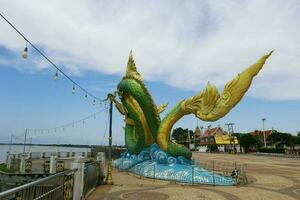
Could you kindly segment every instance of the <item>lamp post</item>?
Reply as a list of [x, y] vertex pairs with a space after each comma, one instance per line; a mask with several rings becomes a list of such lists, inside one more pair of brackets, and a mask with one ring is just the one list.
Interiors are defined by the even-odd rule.
[[264, 121], [265, 123], [266, 118], [262, 118], [261, 121], [262, 119], [262, 129], [263, 133], [264, 145], [265, 149], [266, 147], [266, 141], [265, 130], [265, 126]]
[[109, 142], [108, 157], [108, 161], [109, 159], [107, 169], [106, 184], [109, 185], [113, 185], [112, 172], [112, 115], [113, 103], [111, 99], [110, 98], [110, 103], [109, 114], [110, 118], [109, 123]]

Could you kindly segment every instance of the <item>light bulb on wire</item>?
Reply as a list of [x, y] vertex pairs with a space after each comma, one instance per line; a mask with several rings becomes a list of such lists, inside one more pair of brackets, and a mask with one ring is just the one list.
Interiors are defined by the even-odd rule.
[[88, 97], [86, 93], [84, 99], [86, 102]]
[[75, 85], [73, 83], [72, 94], [75, 94], [76, 90]]
[[58, 70], [57, 70], [53, 78], [55, 80], [59, 80]]
[[95, 106], [96, 102], [94, 98], [93, 102], [93, 106]]
[[25, 47], [23, 52], [22, 55], [23, 58], [26, 59], [28, 58], [28, 48], [26, 43], [26, 47]]

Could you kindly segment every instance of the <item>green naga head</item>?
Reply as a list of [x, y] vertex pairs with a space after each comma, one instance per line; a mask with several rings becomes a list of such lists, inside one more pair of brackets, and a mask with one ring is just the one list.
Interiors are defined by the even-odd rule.
[[161, 149], [175, 157], [182, 156], [189, 159], [192, 155], [191, 151], [185, 147], [170, 140], [170, 136], [173, 125], [184, 116], [189, 114], [193, 114], [198, 118], [204, 121], [215, 121], [226, 115], [242, 98], [250, 86], [254, 77], [262, 68], [267, 58], [274, 52], [272, 51], [260, 58], [257, 62], [246, 69], [225, 85], [221, 95], [215, 86], [211, 86], [209, 83], [205, 89], [190, 98], [182, 100], [169, 111], [161, 121], [160, 113], [165, 110], [167, 104], [157, 107], [155, 104], [148, 90], [145, 85], [141, 76], [138, 72], [131, 51], [129, 56], [126, 73], [118, 85], [118, 95], [121, 101], [119, 102], [114, 95], [109, 95], [110, 99], [114, 102], [117, 108], [125, 117], [125, 144], [130, 154], [137, 154], [143, 149], [156, 142]]

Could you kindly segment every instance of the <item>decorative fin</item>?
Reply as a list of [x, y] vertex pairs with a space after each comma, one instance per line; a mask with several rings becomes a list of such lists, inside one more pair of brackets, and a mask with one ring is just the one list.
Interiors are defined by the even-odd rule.
[[232, 80], [225, 85], [223, 92], [221, 97], [216, 87], [212, 86], [208, 83], [207, 87], [203, 91], [192, 97], [188, 99], [181, 102], [181, 108], [183, 112], [187, 113], [193, 113], [200, 119], [206, 121], [215, 121], [224, 116], [239, 102], [246, 92], [250, 86], [253, 79], [262, 68], [266, 61], [273, 51], [272, 51], [262, 57], [254, 64], [249, 67], [239, 74]]
[[141, 76], [137, 71], [137, 69], [133, 58], [132, 49], [130, 52], [128, 61], [127, 66], [125, 78], [133, 78], [138, 80], [142, 82], [143, 82], [143, 80]]
[[164, 103], [166, 104], [163, 104], [158, 107], [157, 106], [157, 111], [159, 114], [163, 112], [165, 110], [169, 103]]

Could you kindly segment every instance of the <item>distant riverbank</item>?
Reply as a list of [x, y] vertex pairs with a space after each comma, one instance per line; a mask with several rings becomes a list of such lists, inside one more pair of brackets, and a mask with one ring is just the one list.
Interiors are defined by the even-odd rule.
[[[57, 145], [53, 144], [47, 145], [39, 144], [36, 144], [32, 145], [26, 145], [25, 148], [25, 152], [40, 152], [44, 151], [45, 152], [54, 152], [58, 151], [65, 152], [91, 152], [91, 147], [90, 147], [87, 145]], [[14, 145], [6, 144], [0, 144], [0, 163], [4, 163], [6, 162], [6, 158], [7, 152], [16, 153], [22, 153], [24, 149], [24, 145], [22, 144], [12, 144]]]

